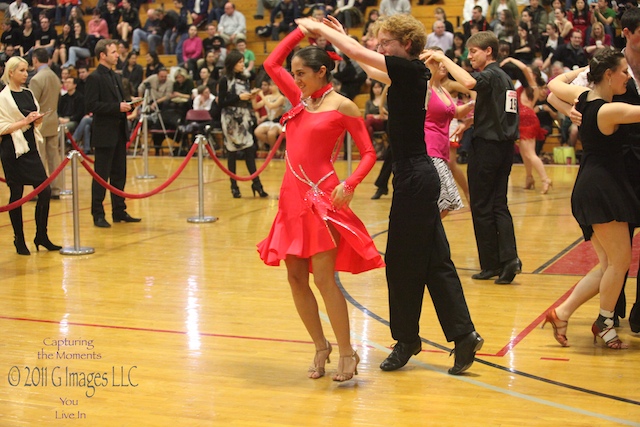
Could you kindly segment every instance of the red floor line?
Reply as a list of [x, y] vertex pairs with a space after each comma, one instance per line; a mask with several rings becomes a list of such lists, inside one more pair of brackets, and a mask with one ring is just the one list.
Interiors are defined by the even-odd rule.
[[508, 344], [495, 354], [501, 357], [505, 355], [510, 351], [521, 341], [535, 329], [544, 319], [548, 310], [555, 308], [567, 299], [577, 284], [573, 286], [555, 302], [535, 319], [523, 330], [520, 333], [510, 340]]

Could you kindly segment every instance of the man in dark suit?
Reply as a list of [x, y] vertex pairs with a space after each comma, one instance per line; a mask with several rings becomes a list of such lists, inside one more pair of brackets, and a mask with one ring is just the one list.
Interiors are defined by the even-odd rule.
[[[118, 189], [124, 190], [126, 179], [126, 145], [127, 139], [126, 114], [132, 110], [133, 106], [125, 101], [123, 94], [123, 88], [120, 76], [113, 71], [118, 59], [117, 46], [115, 41], [103, 39], [96, 44], [95, 54], [99, 61], [98, 68], [87, 77], [85, 100], [88, 112], [93, 112], [93, 120], [91, 138], [91, 143], [95, 151], [95, 170], [98, 175]], [[112, 226], [105, 219], [105, 213], [103, 205], [106, 189], [95, 180], [92, 184], [92, 203], [91, 210], [95, 226], [105, 228]], [[124, 198], [111, 193], [112, 207], [112, 217], [114, 222], [138, 222], [142, 219], [132, 217], [127, 213]]]

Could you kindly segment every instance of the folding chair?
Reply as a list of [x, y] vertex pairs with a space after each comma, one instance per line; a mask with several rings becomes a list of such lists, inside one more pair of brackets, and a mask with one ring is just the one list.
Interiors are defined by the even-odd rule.
[[[185, 143], [186, 141], [186, 137], [191, 133], [203, 133], [205, 125], [210, 123], [212, 119], [208, 110], [197, 110], [191, 109], [187, 111], [185, 118], [185, 125], [179, 127], [179, 128], [183, 134], [181, 139], [179, 155], [188, 152], [188, 148]], [[192, 142], [195, 138], [191, 138]]]

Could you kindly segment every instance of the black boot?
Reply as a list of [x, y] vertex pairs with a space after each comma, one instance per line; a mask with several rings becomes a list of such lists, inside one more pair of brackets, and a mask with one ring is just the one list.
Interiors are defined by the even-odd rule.
[[[37, 251], [39, 251], [39, 246], [43, 246], [50, 251], [59, 250], [63, 247], [53, 244], [49, 239], [47, 230], [48, 226], [49, 204], [50, 199], [45, 196], [39, 198], [35, 211], [36, 233], [34, 241]], [[42, 196], [47, 190], [47, 189], [41, 193]]]
[[11, 222], [14, 232], [14, 244], [16, 248], [17, 254], [22, 255], [30, 255], [30, 252], [26, 245], [24, 235], [23, 229], [22, 212], [22, 208], [18, 207], [10, 211], [9, 212]]
[[257, 192], [260, 197], [264, 198], [268, 197], [268, 195], [264, 190], [260, 182], [258, 181], [259, 182], [254, 182], [251, 187], [254, 198], [256, 193]]
[[241, 194], [236, 182], [232, 182], [231, 186], [231, 190], [233, 198], [241, 198]]

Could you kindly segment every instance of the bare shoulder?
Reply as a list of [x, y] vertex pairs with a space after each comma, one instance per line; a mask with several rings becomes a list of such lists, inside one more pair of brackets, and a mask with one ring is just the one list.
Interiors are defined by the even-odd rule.
[[338, 96], [340, 97], [339, 104], [337, 110], [341, 113], [348, 116], [357, 117], [361, 117], [361, 112], [358, 106], [351, 100], [341, 95]]

